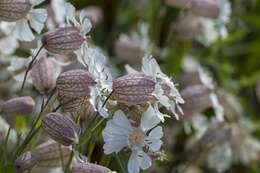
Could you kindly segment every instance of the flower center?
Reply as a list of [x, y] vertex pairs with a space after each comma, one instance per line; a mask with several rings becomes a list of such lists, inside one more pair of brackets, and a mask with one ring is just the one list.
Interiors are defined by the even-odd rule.
[[146, 136], [144, 132], [139, 128], [134, 128], [132, 132], [129, 136], [129, 141], [130, 145], [142, 145], [144, 142], [144, 140]]

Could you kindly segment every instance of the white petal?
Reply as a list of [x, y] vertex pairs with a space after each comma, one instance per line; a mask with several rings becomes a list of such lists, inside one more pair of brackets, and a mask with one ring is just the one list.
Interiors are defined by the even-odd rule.
[[151, 161], [150, 157], [145, 153], [141, 150], [133, 150], [128, 162], [128, 169], [129, 173], [139, 173], [141, 168], [143, 170], [144, 170], [148, 169], [151, 165], [152, 164]]
[[140, 73], [129, 65], [125, 65], [125, 68], [128, 74], [137, 74]]
[[87, 12], [83, 10], [80, 12], [80, 22], [82, 27], [82, 31], [83, 35], [86, 35], [89, 31], [90, 33], [90, 31], [92, 27], [91, 21], [89, 20], [87, 16]]
[[142, 66], [142, 71], [146, 74], [154, 77], [155, 78], [157, 77], [155, 76], [159, 73], [161, 73], [160, 67], [159, 66], [155, 59], [151, 57], [153, 56], [150, 55], [145, 55], [143, 59]]
[[68, 3], [65, 4], [66, 14], [66, 20], [69, 25], [71, 21], [74, 25], [78, 26], [79, 24], [76, 19], [75, 17], [75, 13], [76, 9], [75, 8], [72, 4]]
[[45, 9], [33, 9], [31, 13], [30, 24], [35, 31], [39, 34], [40, 34], [44, 26], [44, 24], [47, 18], [47, 10]]
[[31, 4], [34, 6], [38, 5], [45, 1], [46, 0], [30, 0]]
[[54, 14], [55, 18], [55, 21], [61, 25], [63, 25], [65, 21], [66, 9], [65, 4], [65, 0], [52, 0], [51, 3], [52, 8], [55, 15]]
[[18, 39], [22, 41], [31, 41], [35, 38], [31, 30], [27, 21], [28, 20], [22, 19], [18, 21], [17, 22], [13, 32], [14, 36]]
[[2, 53], [6, 54], [10, 54], [14, 53], [16, 49], [19, 45], [17, 40], [12, 35], [8, 35], [8, 36], [1, 39], [0, 40], [0, 49]]
[[131, 173], [139, 173], [140, 171], [140, 164], [137, 151], [133, 151], [129, 159], [128, 164], [128, 172]]
[[162, 127], [159, 126], [157, 127], [150, 132], [146, 140], [146, 143], [152, 151], [158, 151], [160, 148], [162, 144], [162, 141], [160, 139], [162, 138], [163, 134], [163, 132]]
[[140, 164], [142, 170], [146, 170], [147, 169], [152, 165], [150, 157], [144, 152], [142, 151], [139, 152], [139, 157], [142, 156], [141, 162], [141, 166]]
[[104, 146], [103, 146], [105, 154], [110, 154], [114, 152], [119, 152], [120, 150], [128, 145], [128, 136], [132, 129], [131, 125], [129, 121], [126, 117], [123, 112], [119, 110], [120, 111], [117, 111], [112, 119], [108, 121], [104, 130], [103, 131], [103, 138], [105, 142]]
[[156, 114], [155, 110], [150, 106], [149, 106], [147, 110], [143, 113], [141, 118], [141, 122], [140, 126], [143, 131], [146, 132], [154, 127], [158, 124], [159, 124], [160, 120]]

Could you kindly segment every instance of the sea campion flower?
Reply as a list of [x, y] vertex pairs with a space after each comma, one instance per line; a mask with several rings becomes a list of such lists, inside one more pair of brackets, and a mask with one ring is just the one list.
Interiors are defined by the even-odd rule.
[[80, 128], [74, 121], [67, 117], [59, 113], [50, 113], [46, 115], [45, 115], [43, 119], [42, 120], [42, 127], [49, 136], [56, 141], [66, 146], [68, 146], [78, 142], [78, 137], [80, 133], [81, 129]]
[[8, 23], [10, 30], [13, 30], [12, 35], [14, 35], [18, 40], [25, 41], [31, 41], [35, 38], [32, 31], [31, 31], [30, 27], [39, 34], [40, 34], [44, 26], [44, 23], [47, 17], [47, 13], [46, 9], [34, 9], [34, 7], [38, 5], [44, 1], [45, 0], [5, 0], [0, 2], [0, 18], [1, 20], [7, 22], [11, 22], [9, 23]]
[[149, 76], [142, 74], [129, 74], [118, 78], [113, 81], [113, 92], [111, 97], [117, 101], [119, 103], [123, 103], [130, 106], [132, 105], [141, 104], [145, 104], [154, 100], [155, 100], [154, 96], [152, 94], [155, 88], [155, 82], [151, 76]]
[[155, 90], [153, 91], [153, 95], [155, 96], [158, 101], [154, 106], [158, 113], [157, 115], [158, 115], [162, 122], [163, 120], [164, 122], [164, 117], [167, 117], [167, 115], [163, 114], [158, 111], [158, 108], [159, 104], [160, 104], [165, 107], [169, 110], [175, 115], [176, 119], [178, 119], [178, 115], [176, 109], [177, 106], [178, 111], [182, 113], [182, 109], [179, 105], [184, 103], [184, 101], [182, 98], [175, 85], [172, 81], [167, 75], [162, 72], [158, 64], [154, 58], [151, 57], [153, 56], [145, 55], [143, 59], [142, 66], [142, 70], [143, 71], [139, 72], [135, 70], [129, 66], [126, 66], [128, 73], [141, 73], [145, 74], [152, 77], [156, 84], [155, 86]]
[[57, 79], [57, 83], [58, 99], [62, 105], [62, 106], [64, 110], [69, 112], [73, 112], [79, 108], [81, 103], [83, 104], [85, 99], [86, 102], [89, 99], [91, 90], [91, 86], [94, 86], [96, 83], [89, 72], [85, 70], [81, 69], [74, 69], [76, 70], [71, 70], [61, 73]]
[[128, 162], [128, 169], [129, 173], [139, 173], [140, 169], [144, 170], [148, 169], [151, 165], [151, 159], [148, 152], [155, 152], [159, 150], [162, 144], [161, 137], [163, 136], [163, 132], [161, 127], [156, 125], [160, 124], [160, 119], [155, 115], [156, 111], [150, 106], [142, 115], [139, 127], [132, 126], [130, 122], [127, 118], [125, 114], [120, 110], [116, 111], [112, 119], [108, 121], [105, 128], [103, 132], [103, 138], [105, 143], [103, 147], [105, 154], [110, 154], [114, 152], [117, 153], [127, 146], [132, 152]]
[[107, 95], [112, 91], [112, 77], [109, 70], [107, 66], [107, 59], [104, 54], [100, 53], [102, 52], [96, 48], [81, 47], [83, 48], [75, 52], [77, 56], [77, 58], [80, 63], [87, 68], [90, 73], [91, 77], [93, 78], [96, 83], [95, 85], [90, 88], [90, 102], [93, 106], [96, 109], [94, 110], [99, 112], [101, 116], [106, 117], [108, 116], [106, 105], [103, 105]]
[[45, 33], [42, 38], [42, 46], [50, 52], [56, 54], [65, 55], [71, 53], [75, 51], [84, 45], [83, 43], [86, 41], [86, 34], [91, 30], [92, 26], [90, 21], [87, 17], [85, 12], [81, 11], [80, 15], [79, 20], [80, 21], [76, 20], [75, 13], [75, 7], [69, 3], [65, 3], [66, 14], [65, 18], [66, 22], [66, 26], [61, 27], [49, 32]]

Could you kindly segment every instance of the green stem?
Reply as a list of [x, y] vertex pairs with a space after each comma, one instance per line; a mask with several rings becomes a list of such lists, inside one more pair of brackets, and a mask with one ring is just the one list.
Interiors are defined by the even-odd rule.
[[70, 157], [68, 162], [65, 168], [65, 169], [64, 173], [68, 173], [68, 172], [70, 168], [70, 167], [73, 157], [74, 154], [73, 149], [70, 154]]
[[128, 173], [124, 167], [122, 162], [121, 161], [121, 160], [118, 154], [115, 154], [116, 159], [120, 168], [122, 172], [123, 173]]

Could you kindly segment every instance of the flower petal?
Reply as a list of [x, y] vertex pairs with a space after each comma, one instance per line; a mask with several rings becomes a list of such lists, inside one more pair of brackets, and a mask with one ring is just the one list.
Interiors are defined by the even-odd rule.
[[149, 106], [147, 110], [142, 114], [140, 126], [143, 131], [146, 132], [154, 127], [161, 122], [160, 121], [160, 120], [156, 114], [155, 110], [151, 107], [153, 106]]
[[47, 10], [45, 9], [34, 9], [33, 11], [32, 9], [31, 16], [30, 21], [29, 21], [32, 28], [39, 34], [40, 34], [44, 26], [44, 24], [47, 18]]

